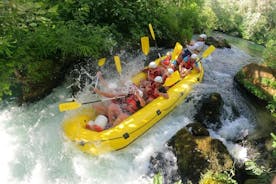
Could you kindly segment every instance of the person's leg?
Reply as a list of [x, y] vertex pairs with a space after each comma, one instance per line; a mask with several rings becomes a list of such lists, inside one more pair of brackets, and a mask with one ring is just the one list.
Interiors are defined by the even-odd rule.
[[108, 118], [110, 123], [113, 124], [113, 123], [116, 119], [121, 113], [121, 110], [119, 105], [114, 103], [111, 103], [108, 107]]
[[113, 126], [115, 126], [119, 124], [124, 120], [129, 117], [129, 115], [125, 113], [122, 112], [122, 114], [121, 112], [113, 123]]
[[95, 110], [96, 113], [99, 114], [107, 115], [108, 109], [107, 108], [107, 104], [101, 102], [99, 103], [94, 103], [92, 106]]

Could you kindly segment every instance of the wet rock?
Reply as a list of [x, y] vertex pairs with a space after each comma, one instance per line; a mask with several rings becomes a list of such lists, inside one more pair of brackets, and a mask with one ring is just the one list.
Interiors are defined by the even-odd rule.
[[[263, 65], [255, 64], [257, 63], [252, 63], [250, 64], [245, 66], [236, 74], [234, 78], [237, 83], [244, 89], [246, 90], [254, 96], [257, 98], [251, 100], [265, 101], [266, 102], [273, 101], [274, 97], [276, 93], [275, 83], [276, 79], [276, 69], [272, 69]], [[275, 104], [275, 99], [274, 102]]]
[[180, 175], [183, 183], [190, 181], [197, 184], [200, 179], [201, 174], [203, 174], [208, 170], [213, 169], [219, 172], [230, 169], [233, 164], [232, 158], [225, 147], [222, 142], [216, 139], [213, 139], [209, 136], [193, 136], [188, 130], [184, 128], [184, 129], [180, 130], [176, 135], [172, 137], [168, 144], [172, 147], [173, 151], [177, 158], [177, 163]]
[[208, 45], [213, 45], [217, 48], [231, 48], [231, 46], [227, 41], [227, 40], [219, 36], [214, 37], [212, 36], [211, 36], [207, 38], [206, 43]]
[[165, 152], [167, 153], [163, 153], [159, 152], [152, 156], [151, 155], [149, 169], [148, 175], [149, 175], [152, 177], [157, 174], [160, 173], [163, 177], [163, 183], [165, 184], [169, 184], [174, 183], [180, 180], [180, 177], [178, 173], [178, 169], [176, 163], [176, 159], [172, 152], [170, 151]]
[[189, 124], [186, 126], [188, 129], [192, 134], [192, 135], [197, 136], [209, 136], [209, 132], [208, 131], [201, 123], [197, 122]]
[[195, 115], [194, 118], [197, 122], [202, 122], [206, 127], [210, 127], [216, 129], [220, 128], [221, 126], [220, 115], [221, 117], [221, 111], [224, 103], [220, 94], [216, 93], [211, 93], [211, 94], [204, 96], [199, 103], [200, 104], [201, 104], [199, 109]]

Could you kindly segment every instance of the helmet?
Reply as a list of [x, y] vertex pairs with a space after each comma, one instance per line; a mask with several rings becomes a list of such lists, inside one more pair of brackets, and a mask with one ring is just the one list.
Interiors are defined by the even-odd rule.
[[102, 115], [98, 115], [95, 120], [95, 125], [96, 125], [102, 128], [103, 130], [107, 124], [108, 120], [106, 116]]
[[143, 93], [139, 88], [138, 90], [139, 96], [142, 97], [143, 97]]
[[163, 81], [162, 77], [160, 76], [156, 76], [154, 79], [155, 82], [162, 83]]
[[203, 34], [199, 35], [199, 37], [204, 39], [205, 41], [207, 39], [207, 35], [206, 34]]
[[157, 68], [157, 64], [153, 61], [149, 63], [149, 68]]
[[192, 54], [191, 57], [191, 59], [196, 59], [197, 58], [197, 54]]
[[95, 122], [92, 120], [90, 120], [90, 122], [89, 120], [87, 124], [91, 126], [94, 125]]
[[171, 68], [168, 68], [167, 70], [169, 74], [171, 74], [175, 71]]

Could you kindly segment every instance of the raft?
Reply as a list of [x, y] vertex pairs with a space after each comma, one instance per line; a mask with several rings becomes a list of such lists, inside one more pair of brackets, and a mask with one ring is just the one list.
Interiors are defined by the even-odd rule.
[[[204, 72], [201, 62], [198, 63], [201, 71], [200, 74], [192, 70], [191, 73], [168, 89], [169, 100], [162, 97], [158, 97], [133, 114], [116, 126], [100, 132], [92, 131], [84, 128], [88, 121], [96, 117], [96, 115], [91, 106], [84, 106], [79, 109], [73, 114], [66, 117], [63, 122], [63, 128], [65, 136], [75, 143], [81, 151], [94, 155], [98, 155], [122, 149], [126, 147], [146, 132], [161, 119], [173, 110], [177, 106], [182, 103], [187, 96], [191, 91], [194, 85], [202, 81]], [[144, 72], [141, 72], [132, 78], [133, 83], [136, 83], [147, 76]], [[174, 57], [178, 57], [179, 49], [177, 54], [173, 53]], [[158, 64], [162, 58], [155, 60]]]

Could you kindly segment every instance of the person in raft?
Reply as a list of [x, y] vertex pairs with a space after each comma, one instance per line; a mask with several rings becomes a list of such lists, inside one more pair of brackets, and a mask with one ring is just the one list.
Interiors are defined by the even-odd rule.
[[161, 66], [159, 66], [153, 61], [149, 63], [148, 67], [147, 80], [151, 82], [153, 82], [155, 77], [158, 76], [162, 76], [165, 72], [165, 68]]
[[197, 58], [197, 54], [193, 54], [190, 56], [186, 56], [182, 61], [179, 66], [179, 71], [181, 78], [183, 78], [189, 74], [192, 69], [194, 69], [198, 72], [200, 72], [200, 69], [198, 65]]
[[[142, 96], [143, 94], [141, 90], [140, 90], [135, 86], [128, 86], [126, 87], [132, 90], [128, 90], [123, 93], [122, 92], [118, 93], [114, 92], [106, 92], [102, 91], [97, 88], [94, 88], [94, 92], [102, 96], [109, 98], [114, 98], [118, 97], [118, 99], [114, 99], [108, 103], [102, 103], [100, 108], [101, 113], [103, 113], [107, 115], [109, 122], [109, 127], [113, 127], [117, 125], [124, 120], [130, 115], [132, 114], [141, 108], [146, 104]], [[130, 85], [135, 85], [133, 84], [127, 84]], [[96, 108], [100, 107], [98, 105]], [[96, 109], [96, 111], [99, 110], [99, 109]]]
[[191, 56], [193, 53], [198, 54], [201, 52], [205, 44], [206, 38], [207, 40], [207, 35], [205, 34], [200, 34], [197, 40], [195, 41], [192, 40], [189, 44], [186, 45], [186, 48], [184, 48], [179, 56], [178, 55], [177, 61], [178, 65], [180, 64], [183, 59], [187, 56]]
[[146, 102], [148, 103], [155, 99], [156, 98], [160, 96], [162, 96], [167, 99], [169, 98], [167, 91], [167, 90], [163, 85], [162, 87], [163, 81], [162, 76], [156, 76], [154, 80], [154, 82], [149, 85], [145, 86], [144, 92], [146, 97]]

